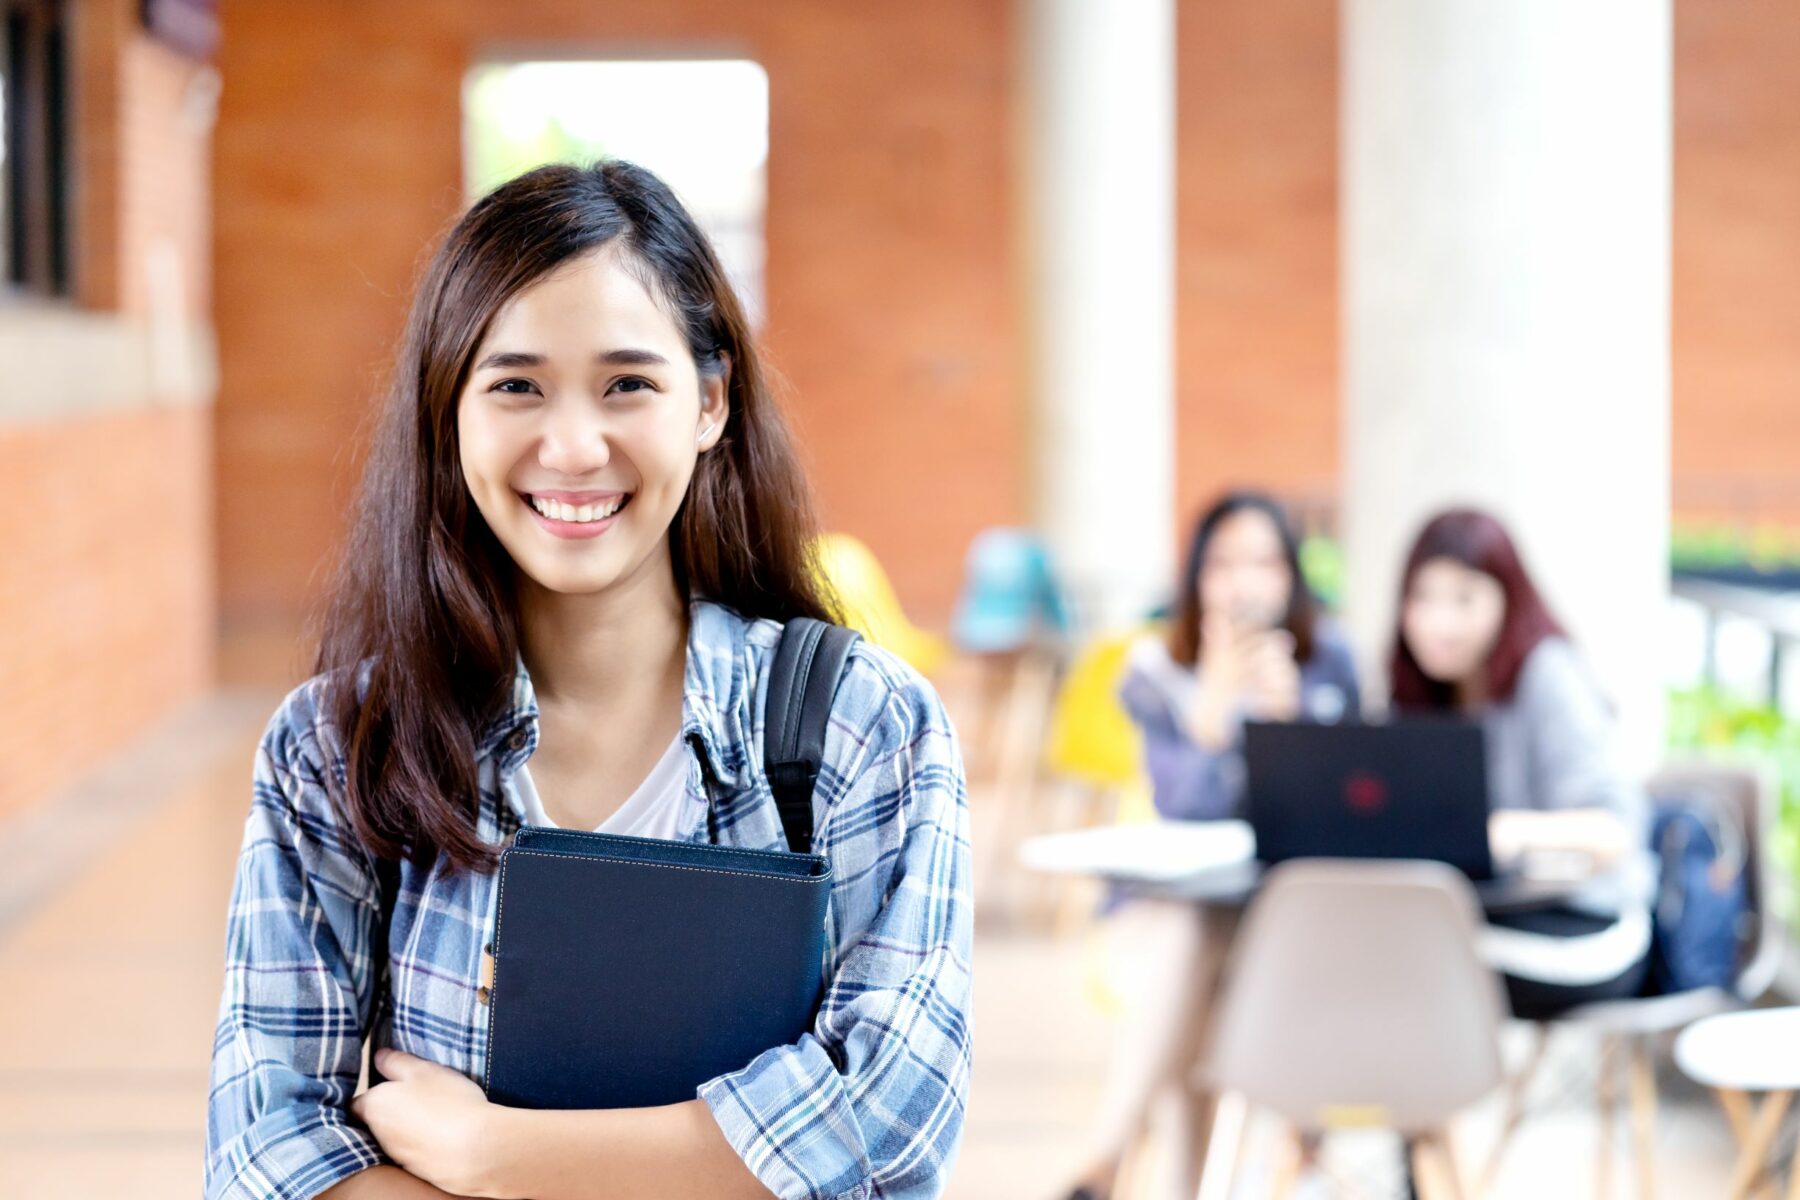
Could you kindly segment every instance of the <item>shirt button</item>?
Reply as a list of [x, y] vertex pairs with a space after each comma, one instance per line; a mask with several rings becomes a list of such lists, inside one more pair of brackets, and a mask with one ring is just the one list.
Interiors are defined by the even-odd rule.
[[528, 728], [521, 726], [508, 737], [506, 744], [510, 750], [519, 750], [526, 745], [529, 734]]
[[481, 1004], [486, 1005], [490, 1003], [491, 993], [490, 989], [486, 986], [482, 986], [478, 988], [478, 999]]

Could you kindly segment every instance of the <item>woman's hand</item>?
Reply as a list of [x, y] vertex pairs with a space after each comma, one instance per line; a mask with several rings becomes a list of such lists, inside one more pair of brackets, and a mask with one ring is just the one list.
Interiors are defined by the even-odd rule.
[[1201, 652], [1196, 664], [1197, 689], [1188, 724], [1190, 736], [1201, 746], [1215, 750], [1225, 748], [1235, 732], [1233, 718], [1240, 709], [1255, 719], [1275, 721], [1295, 720], [1300, 710], [1300, 677], [1293, 659], [1293, 637], [1286, 630], [1242, 626], [1223, 612], [1204, 615]]
[[1557, 878], [1580, 877], [1606, 870], [1618, 862], [1630, 847], [1625, 823], [1611, 810], [1589, 808], [1557, 811], [1502, 809], [1489, 814], [1489, 833], [1492, 856], [1499, 865], [1519, 867], [1527, 873]]
[[1294, 638], [1286, 629], [1258, 631], [1247, 657], [1247, 671], [1245, 687], [1245, 708], [1254, 719], [1269, 721], [1292, 721], [1299, 716], [1301, 692], [1299, 668], [1294, 659]]
[[351, 1099], [349, 1110], [371, 1130], [387, 1154], [407, 1172], [445, 1191], [459, 1196], [507, 1198], [493, 1174], [493, 1116], [497, 1106], [490, 1104], [479, 1085], [455, 1070], [389, 1047], [377, 1050], [373, 1059], [387, 1080]]

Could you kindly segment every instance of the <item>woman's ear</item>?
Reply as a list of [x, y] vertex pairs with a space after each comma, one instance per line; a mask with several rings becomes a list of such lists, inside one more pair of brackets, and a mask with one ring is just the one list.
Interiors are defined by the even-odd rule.
[[723, 366], [716, 372], [709, 372], [701, 377], [701, 403], [697, 436], [699, 452], [709, 451], [721, 439], [729, 413], [729, 380], [732, 365], [728, 354], [722, 351], [718, 353]]

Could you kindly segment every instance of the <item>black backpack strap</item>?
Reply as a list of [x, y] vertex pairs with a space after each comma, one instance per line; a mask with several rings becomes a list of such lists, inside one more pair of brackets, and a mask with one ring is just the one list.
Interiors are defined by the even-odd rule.
[[765, 770], [780, 813], [789, 848], [795, 853], [810, 853], [812, 842], [812, 792], [822, 760], [831, 707], [846, 660], [859, 637], [855, 631], [809, 618], [795, 618], [785, 624], [771, 666], [765, 714], [763, 755]]
[[[390, 930], [400, 888], [400, 865], [399, 860], [377, 857], [374, 864], [378, 882], [380, 906], [371, 936], [371, 948], [373, 979], [373, 994], [370, 1009], [370, 1027], [364, 1031], [365, 1040], [372, 1036], [388, 998], [388, 971]], [[369, 1087], [385, 1081], [371, 1059], [369, 1065]]]

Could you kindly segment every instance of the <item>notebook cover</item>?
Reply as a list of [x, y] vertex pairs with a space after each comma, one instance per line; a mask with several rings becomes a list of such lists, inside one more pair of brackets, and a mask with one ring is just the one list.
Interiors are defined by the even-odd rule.
[[692, 1100], [700, 1084], [743, 1067], [768, 1048], [793, 1043], [810, 1028], [820, 998], [831, 873], [824, 857], [525, 826], [500, 858], [485, 1090], [489, 1100], [509, 1106], [548, 1109], [638, 1107]]

